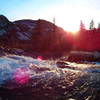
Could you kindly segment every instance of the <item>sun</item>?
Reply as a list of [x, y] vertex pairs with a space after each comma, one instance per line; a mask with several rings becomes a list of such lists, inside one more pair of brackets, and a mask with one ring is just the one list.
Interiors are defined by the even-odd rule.
[[70, 31], [64, 30], [69, 34], [75, 36], [77, 35], [78, 31]]
[[72, 33], [72, 35], [77, 35], [78, 31], [74, 31], [70, 33]]
[[67, 25], [63, 26], [63, 29], [67, 31], [68, 32], [69, 32], [74, 35], [77, 34], [78, 30], [79, 32], [79, 28], [75, 25], [75, 26], [72, 24], [73, 25], [69, 24], [69, 26], [65, 26]]
[[68, 23], [70, 24], [66, 25], [65, 21], [63, 24], [62, 22], [62, 27], [64, 30], [72, 35], [77, 35], [77, 34], [79, 31], [79, 25], [78, 25], [75, 23], [70, 23], [70, 20]]

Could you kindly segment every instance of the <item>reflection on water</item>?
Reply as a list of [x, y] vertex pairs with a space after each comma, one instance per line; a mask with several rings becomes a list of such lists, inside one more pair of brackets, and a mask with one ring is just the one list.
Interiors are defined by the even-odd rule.
[[39, 56], [38, 59], [34, 59], [30, 57], [19, 56], [13, 55], [8, 55], [10, 56], [5, 56], [0, 58], [0, 94], [3, 99], [0, 100], [6, 99], [11, 100], [72, 100], [70, 99], [79, 100], [99, 100], [100, 91], [100, 68], [99, 64], [93, 62], [93, 63], [87, 62], [89, 63], [74, 63], [65, 61], [57, 60], [42, 60], [41, 56], [40, 58]]

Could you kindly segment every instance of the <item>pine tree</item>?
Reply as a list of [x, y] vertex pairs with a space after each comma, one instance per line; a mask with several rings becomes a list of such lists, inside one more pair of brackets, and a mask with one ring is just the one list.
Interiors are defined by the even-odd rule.
[[89, 29], [92, 30], [95, 28], [94, 25], [94, 21], [92, 19], [90, 23]]
[[53, 31], [55, 34], [55, 16], [53, 19]]
[[81, 19], [80, 24], [80, 30], [85, 30], [85, 26], [82, 21]]

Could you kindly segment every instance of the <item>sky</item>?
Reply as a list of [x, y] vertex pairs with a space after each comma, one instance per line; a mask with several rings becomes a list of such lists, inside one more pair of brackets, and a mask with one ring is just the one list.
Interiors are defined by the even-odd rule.
[[3, 15], [4, 15], [9, 18], [8, 19], [12, 21], [16, 20], [25, 19], [34, 19], [32, 20], [42, 19], [49, 20], [47, 21], [53, 22], [53, 18], [55, 17], [55, 22], [58, 26], [63, 28], [68, 31], [72, 31], [73, 32], [78, 30], [79, 29], [80, 21], [81, 19], [85, 25], [85, 26], [88, 30], [89, 26], [89, 25], [92, 19], [94, 20], [95, 27], [97, 27], [97, 26], [100, 21], [100, 0], [1, 0], [0, 3], [0, 14]]

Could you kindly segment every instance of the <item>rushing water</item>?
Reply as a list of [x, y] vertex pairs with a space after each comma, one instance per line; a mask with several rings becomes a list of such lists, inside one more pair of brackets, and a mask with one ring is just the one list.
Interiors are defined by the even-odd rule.
[[12, 100], [69, 100], [73, 99], [78, 100], [98, 100], [100, 99], [99, 94], [100, 96], [100, 67], [99, 62], [77, 63], [67, 62], [66, 60], [61, 61], [60, 59], [56, 60], [42, 60], [42, 57], [38, 57], [37, 59], [34, 59], [30, 57], [20, 56], [12, 55], [8, 55], [6, 56], [0, 57], [0, 90], [1, 100], [5, 99]]

